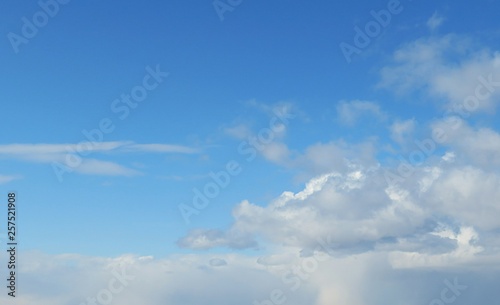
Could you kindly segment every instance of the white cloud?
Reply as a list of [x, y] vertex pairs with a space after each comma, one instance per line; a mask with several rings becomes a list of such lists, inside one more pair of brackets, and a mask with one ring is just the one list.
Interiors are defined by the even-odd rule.
[[36, 158], [37, 155], [54, 155], [72, 153], [76, 152], [81, 154], [103, 152], [146, 152], [169, 153], [193, 153], [198, 150], [186, 146], [165, 144], [136, 144], [130, 141], [117, 141], [115, 142], [83, 142], [76, 144], [71, 143], [61, 144], [8, 144], [0, 145], [0, 154], [27, 158]]
[[338, 119], [341, 123], [346, 125], [351, 126], [357, 123], [360, 118], [364, 117], [372, 117], [378, 120], [382, 120], [386, 119], [386, 114], [381, 110], [379, 105], [376, 103], [368, 101], [352, 100], [354, 101], [342, 101], [338, 103], [337, 108]]
[[391, 136], [392, 140], [401, 145], [407, 144], [408, 140], [408, 139], [412, 138], [415, 128], [416, 124], [416, 120], [414, 119], [409, 119], [407, 120], [394, 122], [390, 127]]
[[[208, 229], [194, 229], [178, 241], [179, 246], [196, 250], [206, 250], [218, 247], [237, 249], [258, 249], [260, 255], [211, 253], [202, 254], [174, 255], [162, 259], [129, 255], [113, 258], [86, 257], [78, 255], [51, 255], [21, 251], [23, 289], [17, 300], [19, 304], [61, 305], [82, 304], [87, 297], [95, 297], [112, 279], [112, 268], [128, 267], [135, 278], [123, 291], [113, 297], [113, 302], [125, 305], [143, 303], [154, 305], [167, 304], [253, 304], [270, 298], [273, 291], [279, 289], [290, 305], [308, 304], [327, 305], [334, 303], [366, 305], [377, 304], [428, 304], [430, 300], [440, 297], [440, 287], [446, 288], [444, 280], [459, 277], [459, 282], [476, 288], [465, 291], [468, 297], [458, 298], [456, 304], [463, 304], [472, 298], [486, 304], [500, 296], [496, 290], [489, 289], [484, 284], [499, 279], [500, 241], [496, 233], [500, 226], [499, 192], [500, 173], [491, 168], [481, 167], [481, 162], [465, 165], [467, 147], [458, 145], [461, 132], [462, 140], [495, 141], [496, 135], [481, 136], [478, 130], [463, 124], [456, 137], [450, 129], [448, 144], [453, 150], [419, 168], [400, 185], [388, 186], [384, 175], [387, 168], [377, 163], [366, 166], [361, 158], [347, 158], [357, 155], [362, 157], [364, 149], [354, 145], [333, 143], [312, 145], [301, 157], [317, 165], [316, 169], [338, 167], [343, 171], [324, 171], [306, 183], [301, 191], [294, 192], [286, 191], [263, 206], [244, 200], [235, 207], [232, 213], [234, 220], [228, 230]], [[331, 152], [344, 156], [344, 164], [332, 165]], [[491, 148], [485, 144], [476, 146], [478, 155]], [[416, 295], [408, 302], [409, 289]], [[369, 148], [365, 156], [374, 156]], [[51, 282], [50, 288], [41, 284]], [[7, 300], [2, 294], [0, 302]]]
[[436, 30], [444, 21], [446, 19], [436, 11], [428, 20], [426, 24], [428, 28], [432, 31]]
[[439, 232], [431, 233], [439, 236], [443, 238], [448, 238], [456, 242], [456, 248], [451, 252], [440, 254], [424, 254], [416, 252], [404, 252], [396, 251], [390, 254], [389, 260], [395, 268], [429, 268], [456, 267], [476, 258], [476, 254], [480, 253], [484, 250], [481, 246], [477, 246], [473, 244], [478, 238], [477, 232], [472, 227], [461, 227], [459, 233], [455, 234], [449, 230]]
[[228, 135], [237, 139], [242, 140], [246, 139], [252, 135], [252, 132], [250, 128], [245, 124], [240, 124], [230, 127], [224, 128], [224, 133]]
[[278, 164], [288, 164], [290, 160], [290, 157], [291, 153], [288, 148], [284, 143], [277, 142], [273, 142], [264, 146], [262, 150], [262, 154], [264, 158], [271, 162]]
[[179, 246], [198, 250], [202, 250], [217, 247], [228, 247], [236, 249], [244, 249], [258, 246], [257, 243], [247, 234], [241, 234], [235, 230], [228, 232], [217, 230], [192, 230], [188, 236], [178, 241]]
[[240, 143], [247, 149], [251, 150], [256, 154], [260, 155], [267, 160], [273, 163], [285, 166], [290, 166], [292, 153], [284, 142], [287, 133], [292, 120], [300, 113], [292, 103], [280, 103], [273, 105], [263, 104], [253, 100], [247, 103], [247, 104], [258, 109], [266, 114], [269, 118], [265, 123], [261, 125], [259, 129], [253, 130], [249, 123], [239, 123], [232, 126], [223, 128], [223, 132], [227, 135], [242, 141]]
[[407, 44], [396, 51], [393, 57], [393, 64], [381, 69], [381, 80], [378, 86], [393, 90], [399, 94], [422, 90], [449, 109], [457, 112], [456, 107], [468, 109], [468, 113], [474, 112], [478, 110], [490, 110], [499, 101], [500, 91], [500, 53], [492, 51], [486, 48], [479, 48], [472, 43], [470, 39], [454, 35], [448, 35], [443, 37], [420, 39]]
[[[225, 236], [231, 236], [223, 243], [219, 240], [221, 233], [207, 242], [207, 231], [194, 231], [185, 240], [197, 241], [201, 239], [207, 244], [215, 245], [220, 244], [228, 245], [236, 242], [232, 238], [257, 234], [274, 243], [282, 243], [286, 245], [306, 248], [316, 243], [319, 237], [330, 238], [335, 248], [342, 249], [346, 248], [365, 249], [372, 249], [373, 243], [386, 237], [391, 237], [412, 233], [425, 222], [425, 212], [413, 202], [409, 195], [393, 196], [398, 190], [388, 190], [381, 185], [381, 177], [380, 172], [368, 172], [360, 170], [356, 170], [345, 175], [334, 173], [318, 177], [310, 181], [302, 192], [295, 194], [286, 191], [278, 198], [266, 207], [261, 207], [245, 201], [238, 205], [233, 212], [235, 223]], [[236, 231], [240, 234], [230, 234]], [[192, 247], [197, 247], [194, 241]], [[188, 242], [183, 246], [190, 246]]]
[[3, 184], [8, 183], [14, 180], [20, 179], [23, 177], [19, 175], [0, 175], [0, 184]]
[[[103, 290], [109, 290], [110, 283], [114, 279], [112, 286], [120, 291], [112, 294], [113, 303], [126, 305], [139, 304], [182, 304], [186, 305], [205, 304], [234, 304], [245, 303], [252, 304], [254, 300], [269, 297], [270, 287], [277, 287], [281, 284], [279, 278], [267, 272], [255, 262], [254, 258], [234, 255], [220, 255], [215, 260], [212, 256], [198, 255], [182, 255], [159, 259], [129, 255], [113, 258], [88, 257], [77, 255], [49, 255], [41, 253], [23, 252], [19, 259], [26, 262], [17, 274], [22, 280], [22, 288], [16, 298], [16, 304], [22, 304], [59, 305], [86, 304], [89, 298], [97, 299]], [[289, 299], [288, 304], [300, 305], [304, 298], [304, 290], [298, 300]], [[0, 302], [7, 303], [11, 300], [6, 294], [1, 294]], [[117, 280], [113, 270], [125, 276]], [[308, 299], [311, 303], [314, 299], [311, 295]]]
[[[199, 229], [192, 231], [178, 243], [184, 247], [194, 249], [208, 249], [216, 247], [243, 248], [256, 248], [258, 239], [261, 247], [268, 245], [279, 245], [301, 249], [307, 252], [315, 249], [320, 239], [326, 241], [327, 249], [336, 255], [350, 255], [375, 251], [393, 253], [402, 267], [410, 257], [415, 266], [450, 266], [455, 262], [480, 264], [484, 265], [484, 257], [479, 256], [483, 251], [489, 255], [490, 259], [500, 257], [500, 250], [481, 241], [479, 235], [491, 236], [500, 226], [500, 208], [498, 204], [500, 179], [500, 173], [461, 165], [459, 154], [451, 160], [449, 151], [443, 158], [430, 160], [428, 166], [415, 168], [414, 174], [408, 177], [399, 185], [388, 185], [386, 178], [386, 168], [380, 166], [368, 168], [350, 163], [345, 173], [331, 172], [311, 179], [299, 193], [286, 192], [263, 207], [244, 200], [233, 209], [234, 222], [228, 230]], [[454, 235], [445, 230], [438, 230], [444, 225], [455, 229], [459, 223], [461, 232]], [[454, 239], [458, 246], [453, 248], [451, 243], [441, 239]]]
[[443, 133], [444, 145], [448, 146], [454, 150], [454, 154], [457, 154], [466, 159], [465, 162], [472, 165], [479, 166], [486, 169], [492, 166], [500, 166], [500, 134], [492, 129], [484, 127], [476, 128], [472, 127], [465, 121], [457, 117], [449, 117], [436, 121], [431, 125], [432, 131]]
[[[10, 144], [0, 145], [0, 154], [7, 158], [40, 163], [49, 163], [56, 167], [60, 171], [66, 172], [67, 171], [93, 175], [132, 176], [140, 174], [140, 172], [114, 162], [95, 159], [86, 157], [92, 154], [96, 155], [105, 153], [109, 155], [112, 153], [174, 153], [193, 154], [199, 150], [185, 146], [166, 144], [139, 144], [129, 141], [118, 141], [116, 142], [83, 142], [76, 144]], [[67, 166], [68, 170], [64, 169]]]
[[369, 140], [360, 143], [352, 144], [342, 140], [334, 141], [326, 143], [317, 143], [307, 147], [303, 153], [299, 155], [292, 161], [292, 165], [305, 171], [317, 175], [328, 173], [334, 171], [343, 173], [349, 170], [349, 163], [358, 164], [366, 168], [377, 166], [377, 162], [374, 156], [376, 150], [375, 141]]
[[422, 199], [427, 201], [434, 207], [436, 212], [447, 215], [460, 222], [485, 230], [489, 230], [500, 229], [500, 207], [498, 199], [500, 196], [500, 176], [496, 173], [489, 172], [476, 168], [465, 166], [450, 169], [441, 174], [439, 178], [433, 183], [428, 192]]
[[121, 151], [129, 152], [138, 152], [159, 153], [177, 153], [192, 154], [198, 152], [198, 150], [193, 148], [179, 145], [163, 144], [131, 144], [125, 145], [121, 149]]
[[140, 175], [141, 172], [128, 168], [113, 162], [104, 161], [100, 160], [92, 159], [83, 159], [81, 165], [74, 167], [74, 170], [79, 173], [90, 175], [95, 175], [118, 176], [133, 176]]
[[[428, 304], [430, 300], [441, 297], [441, 291], [447, 287], [446, 280], [467, 286], [456, 299], [456, 304], [462, 305], [473, 299], [480, 304], [489, 304], [500, 296], [497, 289], [491, 289], [491, 283], [500, 281], [499, 272], [476, 271], [457, 269], [434, 269], [428, 272], [412, 268], [405, 265], [394, 267], [394, 256], [383, 253], [367, 253], [344, 257], [329, 257], [325, 255], [302, 257], [290, 249], [282, 251], [286, 259], [276, 260], [272, 268], [259, 264], [256, 257], [232, 254], [220, 254], [215, 258], [208, 254], [188, 255], [173, 255], [163, 258], [128, 255], [110, 258], [75, 255], [52, 255], [36, 252], [23, 251], [18, 258], [25, 263], [19, 265], [18, 275], [22, 286], [16, 298], [16, 304], [60, 305], [89, 304], [108, 290], [111, 282], [119, 291], [111, 294], [113, 303], [125, 305], [140, 304], [158, 305], [163, 304], [180, 304], [187, 305], [210, 304], [230, 305], [239, 304], [260, 304], [277, 291], [287, 300], [285, 304], [296, 305], [310, 304], [315, 305], [345, 304], [366, 305], [385, 304], [390, 305], [407, 304], [411, 305]], [[12, 299], [4, 294], [0, 294], [0, 302], [7, 304]], [[456, 238], [470, 240], [471, 236], [462, 231]], [[121, 280], [117, 280], [116, 274], [121, 274]], [[6, 255], [2, 253], [0, 257], [4, 260]]]

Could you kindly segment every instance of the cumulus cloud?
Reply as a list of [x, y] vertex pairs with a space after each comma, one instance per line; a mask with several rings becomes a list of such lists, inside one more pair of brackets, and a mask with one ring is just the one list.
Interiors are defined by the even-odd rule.
[[401, 184], [392, 184], [387, 178], [387, 168], [381, 166], [368, 168], [350, 163], [347, 173], [332, 172], [315, 177], [308, 182], [302, 191], [295, 193], [287, 191], [264, 206], [253, 204], [245, 200], [234, 208], [232, 214], [234, 221], [228, 230], [197, 229], [180, 240], [181, 246], [193, 249], [208, 249], [218, 247], [237, 249], [256, 247], [258, 240], [261, 248], [269, 244], [300, 249], [304, 254], [317, 250], [318, 244], [326, 245], [323, 250], [334, 255], [349, 255], [379, 251], [392, 253], [397, 259], [399, 266], [407, 266], [411, 260], [415, 266], [439, 266], [452, 265], [459, 262], [481, 262], [483, 252], [498, 255], [497, 249], [481, 241], [481, 234], [489, 238], [500, 228], [500, 211], [498, 187], [500, 183], [500, 173], [463, 165], [460, 161], [460, 155], [450, 158], [451, 153], [447, 153], [440, 159], [433, 159], [424, 167], [416, 167], [412, 175], [404, 178]]
[[479, 48], [468, 38], [452, 35], [440, 37], [424, 38], [409, 43], [394, 52], [392, 64], [381, 69], [381, 80], [377, 86], [393, 90], [399, 94], [422, 90], [438, 102], [443, 103], [449, 109], [456, 111], [456, 107], [469, 108], [468, 113], [480, 110], [490, 110], [499, 102], [500, 90], [500, 53], [492, 51], [486, 48]]
[[452, 149], [463, 158], [465, 163], [472, 165], [479, 166], [483, 168], [489, 168], [492, 166], [500, 166], [500, 134], [491, 128], [483, 127], [474, 127], [460, 117], [452, 116], [437, 120], [431, 126], [433, 132], [438, 132], [444, 135], [442, 144]]
[[[328, 238], [333, 249], [340, 249], [351, 248], [355, 251], [365, 251], [373, 248], [374, 243], [389, 238], [410, 234], [425, 224], [425, 211], [411, 200], [410, 196], [402, 190], [387, 189], [383, 187], [384, 181], [380, 171], [371, 172], [359, 170], [355, 170], [345, 175], [334, 173], [328, 174], [312, 179], [306, 186], [304, 190], [296, 194], [285, 192], [278, 198], [265, 207], [258, 206], [245, 201], [238, 205], [233, 211], [235, 222], [233, 226], [228, 232], [237, 232], [262, 236], [274, 243], [307, 248], [316, 244], [319, 238]], [[195, 241], [207, 239], [207, 231], [194, 231], [186, 238]], [[212, 245], [220, 243], [217, 235], [212, 241]], [[238, 234], [228, 234], [238, 239]], [[197, 247], [194, 242], [192, 248]]]
[[[466, 288], [457, 296], [455, 304], [466, 305], [472, 299], [479, 303], [489, 304], [498, 297], [498, 292], [487, 284], [499, 280], [500, 240], [497, 233], [500, 228], [499, 192], [500, 172], [493, 167], [482, 166], [480, 160], [471, 163], [467, 160], [475, 149], [478, 156], [492, 148], [486, 144], [496, 141], [495, 131], [490, 130], [482, 137], [479, 129], [462, 123], [456, 135], [449, 129], [446, 144], [449, 151], [419, 167], [399, 184], [388, 183], [386, 174], [390, 167], [377, 163], [366, 166], [345, 154], [343, 171], [330, 170], [317, 175], [296, 192], [286, 191], [266, 204], [258, 205], [245, 200], [236, 205], [232, 212], [233, 222], [228, 229], [194, 229], [179, 240], [178, 246], [200, 251], [223, 247], [233, 250], [255, 249], [257, 254], [220, 254], [201, 253], [160, 258], [130, 255], [108, 258], [21, 252], [20, 276], [24, 290], [17, 299], [20, 304], [63, 305], [86, 304], [88, 298], [96, 298], [107, 289], [117, 270], [133, 277], [120, 293], [112, 294], [113, 301], [124, 305], [140, 303], [156, 304], [260, 304], [277, 293], [289, 304], [327, 305], [332, 304], [425, 304], [441, 298], [441, 292], [455, 282]], [[329, 158], [328, 153], [309, 155], [318, 162]], [[466, 141], [478, 140], [477, 146], [459, 145], [461, 139]], [[316, 149], [329, 151], [334, 144], [320, 145]], [[436, 121], [432, 128], [443, 127], [441, 121]], [[346, 142], [345, 150], [353, 149]], [[0, 301], [7, 301], [3, 294]]]
[[498, 188], [500, 181], [500, 176], [496, 173], [489, 172], [469, 166], [462, 166], [464, 167], [453, 168], [441, 174], [439, 178], [435, 180], [424, 198], [435, 207], [436, 211], [452, 217], [457, 221], [488, 231], [491, 230], [500, 229], [500, 222], [498, 218], [500, 214], [500, 191]]
[[409, 119], [407, 120], [394, 122], [390, 127], [391, 137], [392, 140], [401, 145], [403, 145], [407, 143], [409, 139], [414, 138], [412, 137], [416, 126], [416, 120], [414, 119]]
[[[410, 268], [406, 265], [394, 267], [394, 256], [383, 253], [366, 253], [343, 257], [321, 255], [303, 257], [292, 251], [285, 251], [287, 259], [274, 261], [275, 268], [269, 268], [257, 262], [258, 258], [233, 254], [222, 254], [215, 258], [210, 255], [174, 255], [163, 258], [132, 255], [125, 255], [117, 257], [95, 257], [69, 254], [55, 255], [36, 252], [24, 251], [19, 254], [20, 263], [18, 272], [20, 289], [16, 298], [16, 304], [62, 305], [104, 303], [108, 301], [122, 305], [143, 304], [157, 305], [164, 304], [180, 304], [184, 305], [213, 304], [229, 305], [238, 304], [261, 304], [277, 295], [291, 305], [370, 304], [428, 304], [432, 300], [441, 298], [443, 290], [449, 289], [449, 283], [457, 284], [461, 293], [456, 295], [456, 305], [466, 305], [472, 299], [481, 304], [489, 304], [498, 297], [498, 289], [492, 289], [491, 284], [500, 281], [498, 270], [494, 265], [491, 272], [459, 269], [443, 269], [431, 270]], [[471, 235], [465, 230], [457, 235], [448, 237], [467, 240]], [[11, 301], [11, 297], [1, 294], [0, 302], [7, 303]], [[0, 257], [4, 260], [6, 255], [2, 253]]]
[[359, 143], [349, 143], [343, 140], [332, 141], [325, 143], [319, 143], [313, 144], [306, 148], [304, 152], [296, 156], [291, 165], [314, 175], [318, 175], [328, 173], [334, 171], [343, 173], [349, 171], [350, 161], [365, 167], [370, 167], [377, 166], [378, 163], [374, 157], [376, 150], [376, 143], [373, 139], [368, 139]]
[[[455, 304], [492, 304], [500, 295], [493, 285], [500, 281], [500, 201], [500, 170], [500, 135], [492, 128], [471, 126], [460, 118], [436, 119], [429, 127], [432, 132], [440, 129], [444, 135], [442, 147], [433, 152], [434, 156], [394, 183], [388, 180], [388, 172], [394, 173], [397, 166], [377, 161], [375, 140], [370, 139], [357, 143], [335, 140], [312, 144], [300, 153], [292, 151], [284, 142], [288, 129], [277, 123], [276, 137], [268, 143], [257, 142], [262, 148], [257, 152], [273, 163], [306, 170], [311, 176], [300, 191], [287, 191], [263, 204], [257, 204], [243, 198], [232, 210], [232, 221], [227, 228], [198, 228], [190, 231], [176, 242], [180, 247], [195, 250], [197, 254], [174, 255], [163, 258], [129, 255], [112, 258], [92, 257], [71, 254], [55, 255], [24, 251], [20, 253], [20, 277], [23, 287], [17, 304], [64, 305], [81, 304], [102, 294], [116, 275], [115, 271], [130, 273], [130, 279], [122, 291], [113, 295], [113, 302], [125, 305], [134, 304], [270, 304], [262, 302], [278, 294], [289, 305], [371, 304], [441, 304], [444, 290], [450, 291], [450, 283], [460, 283], [463, 290], [456, 294]], [[478, 87], [469, 82], [496, 68], [497, 54], [481, 50], [473, 50], [470, 41], [453, 36], [423, 39], [407, 45], [395, 53], [394, 64], [383, 69], [381, 85], [401, 93], [421, 90], [434, 97], [442, 97], [447, 106], [462, 102]], [[164, 144], [137, 145], [132, 143], [108, 142], [95, 148], [95, 152], [171, 152], [192, 153], [192, 149]], [[44, 162], [67, 151], [63, 146], [22, 146], [0, 146], [0, 154], [19, 157], [25, 155]], [[339, 105], [346, 123], [353, 124], [362, 116], [383, 114], [376, 104], [358, 101]], [[389, 128], [392, 140], [398, 143], [412, 142], [417, 122], [412, 120], [394, 122]], [[99, 168], [124, 175], [136, 174], [114, 165], [86, 159], [87, 170], [95, 174]], [[260, 134], [244, 125], [238, 125], [225, 131], [243, 142]], [[286, 104], [275, 108], [259, 105], [266, 113], [286, 115], [289, 109]], [[483, 109], [496, 101], [492, 92], [477, 108]], [[462, 54], [465, 59], [453, 64], [445, 58], [450, 54]], [[224, 248], [215, 255], [209, 249]], [[226, 254], [227, 249], [245, 254]], [[6, 295], [0, 295], [0, 302], [7, 302]], [[5, 260], [5, 251], [0, 257]]]

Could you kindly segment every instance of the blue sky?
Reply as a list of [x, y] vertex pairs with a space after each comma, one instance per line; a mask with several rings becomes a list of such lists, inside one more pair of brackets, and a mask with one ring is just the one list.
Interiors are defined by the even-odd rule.
[[[0, 3], [3, 39], [0, 50], [1, 84], [0, 190], [18, 193], [20, 255], [26, 258], [24, 290], [17, 304], [78, 304], [104, 287], [110, 274], [102, 270], [117, 262], [138, 266], [137, 276], [156, 280], [150, 286], [149, 304], [196, 304], [205, 299], [224, 304], [232, 302], [209, 291], [232, 281], [255, 283], [234, 292], [233, 302], [249, 303], [269, 297], [268, 285], [289, 289], [280, 274], [307, 257], [315, 257], [317, 239], [332, 241], [323, 251], [332, 255], [323, 269], [312, 273], [305, 288], [300, 288], [286, 304], [397, 304], [402, 300], [410, 304], [428, 304], [456, 275], [470, 287], [455, 303], [491, 303], [497, 292], [486, 290], [491, 276], [487, 268], [499, 261], [500, 231], [497, 184], [500, 180], [500, 127], [497, 114], [500, 74], [498, 4], [494, 1], [368, 1], [273, 2], [256, 0], [202, 2], [176, 1], [42, 1]], [[193, 198], [215, 184], [214, 175], [231, 178], [202, 208], [193, 206]], [[99, 275], [95, 284], [69, 289], [64, 281], [80, 281], [90, 275], [73, 266], [84, 266]], [[59, 290], [40, 292], [36, 280], [55, 270], [52, 280]], [[200, 283], [217, 281], [198, 291], [200, 299], [190, 296], [189, 283], [196, 277]], [[147, 280], [114, 297], [146, 302], [135, 293]], [[370, 279], [380, 273], [386, 285], [397, 285], [400, 292], [394, 294], [383, 284], [370, 288]], [[169, 273], [183, 276], [180, 283], [165, 282], [158, 270], [167, 265]], [[338, 270], [356, 270], [344, 282], [331, 274]], [[413, 277], [421, 280], [418, 295], [408, 296]], [[346, 55], [346, 44], [358, 51]], [[58, 272], [68, 272], [74, 276], [63, 279]], [[170, 289], [160, 293], [160, 283]], [[359, 295], [341, 292], [361, 290]], [[474, 270], [467, 277], [463, 270]]]

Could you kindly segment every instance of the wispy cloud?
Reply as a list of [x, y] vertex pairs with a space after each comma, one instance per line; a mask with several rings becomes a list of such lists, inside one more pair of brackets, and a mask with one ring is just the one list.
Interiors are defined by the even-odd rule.
[[442, 16], [436, 11], [428, 20], [426, 24], [428, 28], [432, 31], [433, 31], [440, 27], [445, 20], [446, 19]]
[[199, 150], [187, 146], [166, 144], [137, 144], [131, 141], [117, 141], [115, 142], [83, 142], [76, 144], [71, 143], [61, 144], [10, 144], [0, 145], [0, 154], [15, 156], [22, 156], [52, 154], [59, 154], [79, 152], [79, 153], [104, 152], [146, 152], [169, 153], [194, 153]]
[[0, 175], [0, 184], [4, 184], [10, 182], [14, 180], [20, 179], [23, 177], [19, 175]]
[[341, 123], [346, 125], [351, 126], [355, 125], [358, 121], [360, 119], [364, 117], [371, 117], [377, 120], [382, 120], [386, 119], [387, 115], [381, 110], [379, 105], [375, 102], [367, 101], [354, 100], [352, 101], [342, 101], [338, 103], [337, 107], [337, 111], [338, 119]]
[[76, 144], [71, 143], [61, 144], [8, 144], [0, 145], [0, 155], [4, 158], [8, 158], [40, 163], [55, 163], [55, 166], [66, 167], [71, 171], [83, 174], [94, 175], [127, 176], [134, 176], [142, 173], [138, 171], [111, 161], [106, 161], [88, 157], [91, 155], [107, 154], [108, 157], [113, 154], [127, 154], [138, 153], [161, 154], [179, 153], [182, 154], [193, 154], [199, 152], [198, 149], [186, 146], [169, 144], [137, 144], [131, 141], [117, 141], [115, 142], [83, 142]]
[[161, 144], [128, 144], [120, 147], [120, 151], [127, 152], [138, 152], [161, 153], [176, 153], [191, 154], [199, 152], [199, 150], [194, 148], [179, 145]]
[[414, 132], [416, 125], [416, 120], [414, 119], [407, 119], [409, 120], [400, 121], [396, 121], [389, 127], [391, 134], [391, 136], [392, 140], [401, 145], [404, 145], [411, 137], [413, 132]]
[[113, 162], [99, 160], [93, 159], [84, 159], [81, 165], [74, 169], [79, 173], [90, 175], [97, 175], [120, 176], [127, 176], [127, 177], [139, 175], [141, 174], [141, 172], [121, 165]]
[[393, 53], [393, 63], [381, 69], [381, 80], [377, 86], [393, 90], [399, 94], [407, 94], [416, 92], [423, 93], [432, 98], [431, 100], [443, 105], [449, 109], [456, 109], [458, 104], [463, 104], [462, 108], [466, 107], [467, 112], [475, 112], [481, 110], [491, 110], [499, 103], [500, 89], [500, 52], [493, 52], [489, 49], [479, 47], [468, 37], [450, 34], [445, 36], [419, 39], [407, 44]]

